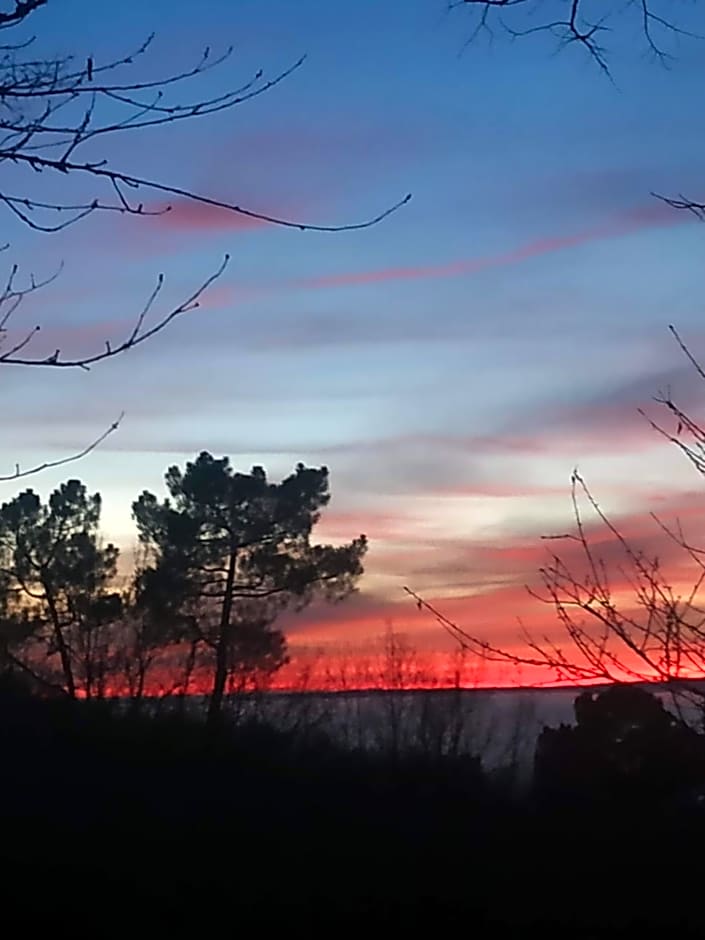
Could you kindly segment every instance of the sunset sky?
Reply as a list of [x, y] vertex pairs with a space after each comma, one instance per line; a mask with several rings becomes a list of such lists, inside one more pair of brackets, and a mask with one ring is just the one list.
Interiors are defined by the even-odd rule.
[[[226, 212], [176, 200], [169, 215], [153, 218], [93, 217], [57, 236], [31, 232], [3, 216], [4, 263], [44, 277], [65, 260], [61, 278], [25, 304], [14, 326], [43, 325], [35, 351], [83, 354], [125, 337], [160, 272], [167, 278], [160, 310], [184, 298], [230, 253], [232, 263], [198, 310], [181, 318], [151, 343], [90, 371], [4, 369], [4, 471], [78, 451], [124, 410], [121, 429], [82, 462], [30, 481], [42, 494], [73, 474], [104, 495], [104, 533], [129, 551], [136, 540], [129, 505], [144, 487], [162, 493], [163, 470], [206, 449], [246, 471], [256, 462], [278, 479], [298, 461], [330, 467], [333, 499], [318, 529], [320, 539], [348, 539], [364, 531], [371, 545], [359, 597], [334, 609], [314, 609], [289, 624], [296, 643], [361, 643], [382, 633], [388, 621], [430, 646], [445, 643], [439, 628], [402, 593], [407, 583], [471, 629], [499, 642], [514, 642], [518, 615], [529, 625], [546, 623], [551, 613], [525, 595], [546, 550], [539, 536], [570, 528], [570, 473], [577, 465], [603, 506], [649, 550], [669, 551], [648, 511], [692, 523], [702, 515], [698, 474], [637, 413], [662, 389], [696, 412], [704, 389], [666, 329], [675, 323], [695, 354], [705, 355], [703, 225], [655, 200], [649, 191], [704, 197], [705, 138], [701, 119], [705, 45], [684, 40], [668, 71], [645, 55], [632, 23], [612, 34], [614, 85], [577, 48], [556, 53], [550, 37], [464, 44], [472, 25], [465, 9], [448, 12], [445, 0], [360, 0], [352, 4], [319, 0], [211, 0], [206, 4], [159, 0], [125, 6], [66, 0], [38, 12], [44, 51], [105, 60], [135, 48], [154, 30], [157, 40], [135, 72], [152, 78], [191, 66], [204, 46], [237, 48], [231, 60], [180, 94], [193, 98], [237, 87], [261, 67], [270, 78], [307, 53], [304, 65], [267, 94], [221, 115], [95, 144], [88, 154], [120, 169], [303, 223], [344, 224], [372, 217], [410, 192], [413, 200], [373, 229], [328, 235], [256, 224]], [[693, 8], [690, 26], [705, 34], [705, 13]], [[4, 482], [0, 498], [12, 498], [19, 485]], [[45, 181], [46, 191], [71, 184], [57, 179]], [[149, 206], [164, 201], [145, 191]]]

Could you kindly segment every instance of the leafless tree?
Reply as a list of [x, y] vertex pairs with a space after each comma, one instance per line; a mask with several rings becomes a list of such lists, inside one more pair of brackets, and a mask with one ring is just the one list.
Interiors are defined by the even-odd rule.
[[[694, 544], [679, 521], [668, 523], [652, 512], [651, 521], [663, 533], [688, 579], [688, 586], [673, 587], [666, 562], [636, 547], [598, 503], [577, 469], [571, 475], [571, 498], [574, 522], [574, 532], [542, 536], [545, 542], [565, 546], [565, 551], [551, 550], [545, 565], [539, 569], [541, 587], [526, 587], [530, 596], [553, 607], [569, 647], [547, 636], [537, 637], [521, 630], [527, 655], [499, 648], [452, 621], [410, 587], [404, 589], [421, 609], [426, 609], [462, 648], [490, 662], [537, 667], [549, 671], [552, 681], [575, 682], [656, 681], [685, 689], [688, 693], [705, 700], [705, 688], [691, 680], [705, 678], [705, 549]], [[699, 474], [705, 477], [705, 427], [676, 403], [669, 389], [653, 397], [665, 417], [661, 422], [641, 408], [640, 413], [656, 432], [676, 446], [690, 461]], [[704, 383], [705, 372], [673, 325], [669, 329]], [[627, 605], [616, 597], [615, 576], [631, 597]], [[585, 508], [592, 513], [592, 521], [586, 521]]]
[[[465, 8], [471, 16], [471, 29], [467, 44], [483, 34], [492, 39], [497, 30], [512, 38], [549, 34], [556, 39], [559, 50], [574, 45], [581, 47], [610, 79], [608, 38], [617, 20], [626, 21], [626, 28], [633, 30], [645, 50], [663, 65], [668, 65], [674, 57], [670, 47], [677, 38], [693, 38], [698, 34], [678, 23], [678, 16], [688, 18], [673, 0], [628, 0], [622, 3], [605, 3], [600, 0], [553, 0], [547, 3], [542, 0], [450, 0], [448, 6], [450, 10]], [[696, 0], [688, 6], [692, 8], [699, 6]]]
[[[544, 536], [545, 541], [563, 546], [549, 552], [546, 563], [539, 569], [539, 586], [526, 586], [530, 597], [552, 607], [561, 630], [559, 638], [551, 631], [538, 636], [521, 627], [524, 652], [499, 647], [446, 617], [442, 612], [410, 588], [405, 589], [419, 607], [428, 611], [461, 648], [487, 662], [540, 669], [549, 683], [581, 684], [585, 683], [656, 682], [668, 687], [678, 708], [694, 701], [700, 710], [705, 703], [705, 689], [701, 681], [705, 675], [705, 550], [691, 544], [680, 523], [671, 526], [652, 513], [652, 523], [663, 531], [685, 565], [681, 567], [688, 577], [687, 588], [673, 583], [668, 564], [636, 547], [602, 509], [578, 471], [572, 472], [571, 495], [575, 525], [572, 533]], [[590, 510], [597, 525], [586, 522], [584, 506]]]
[[[410, 197], [365, 220], [348, 224], [322, 224], [274, 216], [161, 180], [128, 173], [110, 164], [106, 156], [95, 151], [118, 135], [191, 120], [232, 109], [271, 90], [303, 65], [305, 56], [268, 78], [261, 70], [233, 87], [227, 87], [212, 97], [190, 99], [181, 90], [206, 73], [224, 66], [233, 57], [231, 47], [214, 56], [208, 48], [193, 65], [161, 79], [138, 78], [133, 70], [149, 52], [155, 38], [151, 35], [140, 47], [110, 61], [71, 56], [45, 58], [32, 56], [35, 37], [0, 44], [0, 163], [6, 171], [0, 179], [0, 203], [10, 215], [34, 231], [48, 234], [63, 230], [96, 213], [143, 216], [170, 212], [163, 198], [189, 200], [271, 224], [301, 230], [331, 232], [364, 229], [384, 219]], [[201, 295], [223, 274], [228, 257], [183, 301], [150, 322], [150, 317], [159, 299], [164, 281], [161, 274], [141, 311], [135, 316], [133, 329], [119, 343], [106, 342], [92, 353], [78, 356], [57, 349], [48, 355], [32, 356], [32, 343], [40, 329], [38, 325], [11, 335], [12, 321], [26, 296], [52, 283], [57, 273], [19, 285], [17, 265], [12, 267], [0, 297], [0, 365], [83, 369], [126, 352], [155, 336], [181, 315], [198, 308]], [[0, 14], [0, 30], [20, 30], [49, 0], [17, 0]], [[15, 479], [51, 466], [77, 460], [98, 446], [119, 425], [119, 419], [85, 449], [62, 460], [16, 471], [2, 479]], [[45, 195], [38, 177], [72, 181], [71, 198]]]
[[[465, 48], [483, 36], [491, 41], [499, 34], [511, 40], [549, 35], [555, 39], [557, 52], [571, 47], [581, 49], [608, 79], [614, 83], [609, 39], [619, 24], [632, 36], [644, 52], [667, 69], [674, 63], [679, 41], [705, 39], [692, 25], [703, 8], [701, 0], [678, 4], [672, 0], [626, 0], [622, 3], [599, 0], [470, 0], [448, 0], [448, 9], [452, 12], [464, 11], [469, 18], [469, 31], [464, 41]], [[674, 208], [688, 211], [705, 221], [705, 202], [681, 194], [674, 196], [655, 192], [651, 194]]]
[[[688, 589], [675, 590], [662, 563], [634, 547], [601, 508], [577, 470], [572, 474], [572, 498], [575, 532], [546, 538], [568, 546], [563, 554], [553, 551], [540, 571], [541, 589], [529, 588], [530, 594], [553, 607], [564, 632], [561, 643], [548, 636], [536, 637], [524, 632], [524, 654], [499, 648], [451, 620], [409, 587], [406, 591], [422, 609], [426, 609], [462, 648], [488, 661], [544, 669], [554, 681], [572, 682], [661, 681], [678, 694], [683, 691], [701, 701], [705, 700], [705, 689], [691, 679], [705, 676], [705, 610], [701, 593], [705, 579], [705, 551], [691, 544], [679, 524], [672, 528], [654, 516], [653, 521], [668, 535], [671, 545], [685, 555], [692, 577]], [[685, 5], [666, 0], [629, 0], [622, 4], [606, 4], [591, 0], [449, 0], [449, 10], [465, 9], [472, 19], [467, 44], [484, 35], [492, 40], [498, 31], [512, 39], [547, 34], [555, 38], [559, 50], [572, 46], [581, 47], [609, 80], [613, 80], [607, 40], [618, 18], [626, 19], [647, 52], [666, 68], [671, 64], [678, 39], [704, 39], [690, 27]], [[644, 415], [653, 427], [682, 450], [701, 474], [705, 474], [705, 431], [696, 419], [682, 411], [668, 391], [655, 398], [673, 420], [672, 428]], [[689, 211], [705, 222], [705, 204], [682, 195], [675, 197], [651, 193], [674, 208]], [[632, 601], [626, 606], [619, 602], [612, 582], [617, 572], [631, 588]], [[606, 562], [599, 548], [606, 532], [609, 544], [621, 553], [621, 560]], [[705, 373], [674, 327], [669, 329], [702, 379]], [[598, 525], [587, 525], [580, 500], [586, 503]], [[689, 5], [690, 13], [703, 11], [697, 0]]]

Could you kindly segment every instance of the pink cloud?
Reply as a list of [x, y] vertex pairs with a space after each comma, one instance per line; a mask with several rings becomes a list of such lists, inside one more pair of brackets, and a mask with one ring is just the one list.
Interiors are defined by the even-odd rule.
[[474, 274], [489, 269], [520, 263], [527, 260], [585, 244], [624, 236], [648, 229], [679, 224], [692, 221], [692, 217], [661, 203], [625, 210], [614, 216], [610, 222], [572, 234], [535, 239], [507, 252], [436, 265], [391, 267], [370, 271], [349, 272], [300, 279], [291, 286], [310, 288], [323, 288], [370, 284], [392, 281], [450, 277]]
[[650, 448], [661, 439], [649, 420], [665, 429], [675, 431], [677, 423], [664, 407], [654, 400], [671, 389], [674, 401], [696, 421], [704, 421], [702, 399], [703, 381], [691, 364], [686, 362], [664, 371], [644, 374], [622, 385], [608, 386], [591, 400], [558, 407], [550, 405], [516, 424], [491, 435], [480, 435], [466, 442], [476, 453], [493, 454], [515, 453], [529, 455], [568, 453], [575, 456], [604, 451], [625, 453]]
[[363, 533], [371, 540], [390, 541], [401, 539], [408, 540], [409, 534], [418, 520], [404, 513], [377, 512], [370, 510], [360, 509], [356, 511], [337, 512], [331, 511], [324, 514], [316, 530], [322, 538], [349, 539]]
[[537, 497], [549, 495], [557, 495], [565, 493], [565, 487], [561, 487], [517, 481], [479, 480], [468, 483], [460, 483], [456, 485], [436, 486], [432, 484], [424, 489], [425, 495], [456, 498], [479, 498], [496, 499]]
[[[547, 407], [524, 418], [520, 430], [517, 422], [490, 434], [413, 434], [384, 438], [360, 439], [320, 449], [320, 453], [385, 455], [400, 460], [432, 451], [446, 454], [453, 458], [515, 455], [522, 458], [566, 454], [573, 460], [583, 454], [593, 454], [608, 450], [621, 453], [648, 448], [660, 440], [658, 434], [638, 410], [641, 406], [657, 420], [663, 420], [664, 427], [671, 427], [669, 416], [645, 396], [632, 402], [617, 402], [613, 406], [601, 401], [560, 408]], [[433, 478], [433, 469], [419, 479], [412, 468], [407, 468], [404, 480], [428, 494], [436, 494], [499, 497], [545, 493], [547, 488], [537, 485], [481, 479], [458, 480], [453, 493]], [[686, 396], [677, 400], [688, 409], [690, 399]], [[698, 416], [698, 408], [692, 408], [693, 415]]]
[[478, 437], [472, 443], [475, 453], [490, 455], [513, 454], [526, 457], [563, 454], [574, 458], [607, 451], [614, 453], [633, 453], [638, 450], [648, 449], [659, 440], [655, 431], [637, 411], [637, 406], [631, 409], [624, 405], [620, 408], [595, 407], [594, 411], [587, 408], [557, 416], [546, 415], [555, 422], [551, 427], [550, 420], [546, 420], [546, 426], [538, 427], [534, 433], [516, 435], [511, 433]]
[[[155, 217], [155, 221], [163, 227], [175, 232], [181, 231], [187, 232], [248, 231], [264, 227], [270, 224], [265, 221], [216, 206], [201, 203], [193, 200], [182, 199], [169, 202], [170, 209]], [[269, 213], [262, 209], [262, 213], [286, 216], [286, 212], [281, 211]], [[151, 207], [156, 210], [162, 209], [167, 210], [165, 205]]]

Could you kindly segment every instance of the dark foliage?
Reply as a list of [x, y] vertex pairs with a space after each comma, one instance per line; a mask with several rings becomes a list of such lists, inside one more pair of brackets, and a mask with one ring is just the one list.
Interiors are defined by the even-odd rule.
[[316, 596], [332, 601], [342, 600], [356, 588], [367, 546], [364, 534], [342, 546], [311, 544], [311, 533], [329, 499], [328, 469], [297, 465], [293, 473], [277, 484], [269, 482], [263, 467], [254, 467], [248, 475], [234, 471], [226, 457], [219, 459], [204, 451], [182, 470], [174, 465], [165, 474], [169, 498], [161, 502], [152, 493], [144, 492], [132, 507], [148, 562], [140, 576], [143, 586], [150, 583], [157, 588], [154, 596], [160, 610], [153, 612], [184, 624], [184, 634], [208, 660], [213, 676], [208, 718], [216, 721], [229, 680], [235, 689], [254, 671], [269, 675], [287, 660], [284, 636], [272, 626], [278, 614], [289, 607], [300, 610]]
[[[682, 930], [698, 923], [698, 905], [679, 903], [693, 888], [689, 867], [672, 864], [689, 840], [702, 836], [700, 815], [685, 807], [668, 816], [656, 804], [643, 806], [638, 820], [604, 805], [567, 813], [508, 796], [483, 774], [476, 757], [349, 753], [315, 734], [281, 734], [256, 722], [237, 727], [220, 726], [205, 736], [202, 725], [175, 713], [152, 718], [127, 710], [119, 713], [103, 704], [31, 699], [16, 685], [0, 690], [0, 751], [6, 771], [0, 779], [1, 854], [13, 864], [5, 880], [5, 917], [31, 909], [34, 924], [44, 917], [55, 927], [89, 921], [101, 937], [109, 928], [169, 932], [187, 929], [238, 937], [245, 929], [370, 927], [390, 929], [472, 928], [474, 936], [496, 936], [497, 932], [556, 927], [572, 932], [662, 926]], [[610, 741], [614, 727], [635, 716], [645, 737], [668, 737], [659, 708], [642, 696], [626, 698], [617, 690], [613, 696], [580, 699], [581, 726]]]
[[680, 803], [691, 803], [696, 806], [701, 793], [705, 796], [705, 739], [665, 709], [662, 702], [650, 692], [637, 686], [617, 686], [599, 692], [587, 691], [578, 696], [575, 702], [576, 725], [545, 729], [538, 740], [535, 767], [535, 785], [539, 797], [550, 804], [619, 805], [622, 811], [640, 815], [656, 809], [674, 808]]
[[[0, 623], [0, 638], [3, 654], [0, 665], [18, 667], [47, 687], [61, 687], [72, 699], [80, 688], [89, 697], [102, 694], [109, 670], [106, 628], [122, 614], [121, 596], [110, 587], [116, 572], [118, 549], [112, 545], [101, 546], [98, 529], [102, 501], [99, 494], [88, 495], [85, 487], [79, 480], [69, 480], [54, 491], [44, 504], [31, 488], [0, 507], [0, 570], [3, 579], [2, 594], [3, 617]], [[52, 670], [51, 657], [59, 658], [56, 671]], [[25, 655], [16, 657], [19, 648]]]
[[226, 693], [261, 690], [288, 659], [285, 637], [276, 619], [287, 608], [301, 609], [314, 598], [340, 602], [355, 590], [367, 545], [364, 535], [339, 546], [312, 543], [311, 534], [330, 495], [327, 469], [299, 466], [279, 484], [269, 481], [260, 466], [248, 474], [235, 472], [226, 458], [216, 459], [204, 451], [182, 471], [173, 466], [166, 475], [170, 498], [163, 501], [145, 491], [133, 505], [143, 547], [127, 587], [117, 575], [119, 549], [100, 540], [101, 498], [75, 479], [59, 486], [45, 502], [31, 489], [0, 506], [0, 670], [29, 679], [36, 688], [75, 697], [100, 700], [125, 693], [135, 702], [157, 689], [165, 696], [194, 693], [193, 679], [210, 684], [209, 720], [216, 722]]

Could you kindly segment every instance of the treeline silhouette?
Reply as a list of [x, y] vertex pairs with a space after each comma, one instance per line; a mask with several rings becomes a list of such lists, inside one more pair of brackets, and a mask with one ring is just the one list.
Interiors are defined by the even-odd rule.
[[101, 540], [100, 527], [101, 498], [78, 480], [68, 480], [44, 501], [30, 488], [0, 507], [0, 664], [7, 673], [22, 675], [41, 692], [98, 700], [121, 692], [138, 701], [158, 682], [164, 694], [189, 694], [196, 679], [209, 690], [208, 720], [213, 723], [219, 719], [225, 694], [262, 685], [287, 659], [286, 640], [274, 621], [287, 608], [301, 609], [315, 597], [341, 601], [356, 587], [367, 545], [364, 535], [338, 547], [312, 543], [310, 534], [329, 498], [328, 471], [299, 465], [281, 483], [271, 483], [260, 466], [247, 473], [234, 472], [228, 460], [203, 452], [183, 469], [173, 466], [166, 472], [167, 500], [145, 491], [132, 504], [141, 544], [132, 574], [120, 590], [117, 577], [119, 549]]
[[[281, 483], [271, 483], [260, 467], [244, 475], [206, 452], [166, 473], [168, 499], [144, 491], [132, 504], [140, 541], [133, 572], [119, 582], [119, 549], [100, 538], [100, 497], [71, 479], [44, 500], [28, 489], [0, 507], [2, 671], [0, 675], [0, 802], [7, 919], [28, 911], [62, 925], [88, 924], [100, 936], [124, 917], [123, 930], [167, 932], [175, 927], [237, 935], [252, 922], [268, 929], [363, 924], [397, 928], [471, 925], [482, 936], [500, 929], [622, 930], [628, 927], [697, 928], [704, 918], [695, 903], [699, 870], [683, 860], [705, 830], [705, 738], [696, 722], [666, 708], [655, 687], [620, 685], [582, 691], [575, 700], [575, 724], [543, 729], [528, 769], [519, 755], [528, 730], [519, 724], [500, 759], [488, 759], [492, 725], [472, 724], [477, 710], [461, 687], [426, 693], [407, 692], [414, 651], [390, 631], [384, 643], [388, 693], [381, 693], [372, 735], [358, 715], [357, 738], [340, 736], [307, 696], [277, 698], [265, 690], [288, 654], [276, 617], [287, 608], [300, 608], [316, 596], [341, 601], [355, 588], [366, 548], [364, 535], [342, 546], [315, 545], [310, 536], [329, 498], [327, 470], [298, 466]], [[207, 676], [208, 705], [190, 695]], [[170, 681], [155, 702], [147, 693], [167, 675]], [[359, 708], [362, 700], [348, 697], [346, 708]]]
[[623, 929], [627, 927], [696, 928], [704, 917], [696, 901], [699, 869], [687, 855], [702, 835], [705, 786], [705, 739], [668, 712], [650, 690], [628, 686], [580, 692], [575, 703], [576, 725], [545, 730], [537, 743], [534, 778], [521, 788], [472, 753], [434, 753], [426, 748], [345, 750], [311, 723], [283, 733], [256, 718], [212, 725], [179, 709], [155, 714], [98, 700], [48, 699], [29, 694], [21, 679], [5, 676], [0, 691], [2, 854], [10, 864], [4, 880], [6, 917], [17, 909], [51, 919], [54, 925], [90, 923], [97, 937], [121, 925], [133, 932], [190, 928], [234, 937], [253, 924], [268, 929], [375, 925], [387, 929], [466, 927], [482, 937], [499, 928]]

